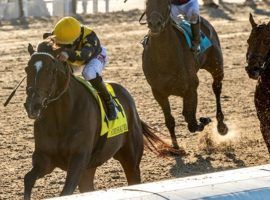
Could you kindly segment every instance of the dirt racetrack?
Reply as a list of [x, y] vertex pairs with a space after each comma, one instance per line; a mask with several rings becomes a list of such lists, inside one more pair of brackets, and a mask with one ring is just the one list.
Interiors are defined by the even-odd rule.
[[[149, 182], [229, 169], [270, 163], [270, 158], [260, 132], [253, 101], [255, 81], [249, 79], [244, 69], [245, 63], [246, 41], [250, 31], [250, 26], [248, 20], [248, 13], [255, 12], [255, 20], [270, 21], [269, 5], [262, 4], [255, 10], [248, 7], [225, 4], [225, 10], [215, 10], [202, 8], [201, 14], [213, 24], [219, 35], [224, 55], [225, 67], [225, 78], [223, 83], [222, 103], [226, 120], [229, 125], [230, 131], [226, 137], [220, 137], [215, 132], [215, 122], [211, 123], [202, 133], [192, 134], [188, 131], [182, 115], [182, 99], [175, 97], [171, 97], [172, 110], [176, 120], [178, 141], [185, 149], [188, 155], [184, 157], [160, 158], [146, 150], [141, 163], [142, 182]], [[34, 148], [33, 133], [33, 121], [28, 119], [23, 106], [25, 98], [25, 82], [20, 88], [8, 107], [4, 108], [2, 104], [15, 86], [24, 75], [24, 68], [29, 58], [27, 51], [27, 46], [29, 42], [35, 45], [41, 40], [43, 32], [50, 31], [57, 19], [30, 19], [29, 28], [17, 25], [11, 25], [5, 21], [0, 28], [0, 111], [1, 115], [0, 122], [0, 200], [22, 199], [23, 191], [23, 177], [31, 167], [31, 156]], [[142, 47], [139, 42], [147, 31], [146, 26], [140, 26], [137, 21], [142, 11], [122, 12], [92, 16], [87, 16], [85, 23], [93, 27], [108, 50], [110, 59], [110, 63], [104, 72], [105, 79], [119, 82], [128, 89], [135, 99], [139, 113], [142, 119], [164, 134], [163, 139], [169, 139], [169, 135], [164, 123], [163, 115], [160, 108], [152, 96], [149, 86], [144, 77], [141, 66], [141, 59]], [[99, 189], [123, 186], [127, 184], [122, 168], [116, 161], [111, 160], [97, 170], [95, 178], [95, 188]], [[210, 75], [204, 71], [199, 71], [200, 85], [198, 91], [199, 102], [197, 116], [208, 116], [215, 120], [215, 101], [211, 86], [212, 80]], [[58, 196], [63, 186], [66, 173], [57, 169], [51, 174], [42, 179], [37, 181], [32, 194], [33, 199], [39, 199]]]

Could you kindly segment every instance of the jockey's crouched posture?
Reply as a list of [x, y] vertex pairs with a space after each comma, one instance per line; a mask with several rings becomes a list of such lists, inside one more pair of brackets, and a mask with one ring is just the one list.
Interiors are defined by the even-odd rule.
[[195, 52], [199, 51], [200, 39], [200, 18], [199, 5], [198, 0], [172, 0], [171, 3], [171, 14], [172, 18], [174, 18], [178, 16], [179, 14], [183, 14], [191, 25], [192, 35], [193, 36], [192, 41], [192, 51]]
[[[50, 36], [57, 45], [65, 48], [60, 54], [58, 58], [60, 61], [69, 63], [73, 66], [84, 66], [82, 74], [85, 79], [90, 82], [93, 87], [98, 91], [101, 97], [105, 102], [108, 111], [107, 115], [109, 120], [114, 120], [117, 116], [117, 114], [114, 102], [105, 85], [102, 79], [101, 75], [103, 70], [107, 63], [107, 56], [106, 49], [102, 47], [98, 38], [95, 32], [88, 27], [83, 25], [73, 17], [65, 17], [56, 23], [53, 31]], [[46, 38], [44, 33], [44, 38]]]

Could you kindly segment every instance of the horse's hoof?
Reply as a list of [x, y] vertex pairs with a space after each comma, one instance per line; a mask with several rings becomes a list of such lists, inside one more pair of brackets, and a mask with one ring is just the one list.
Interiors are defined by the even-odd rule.
[[211, 121], [211, 119], [207, 117], [201, 117], [199, 120], [204, 126], [208, 125]]
[[180, 149], [179, 145], [178, 145], [177, 141], [172, 141], [172, 148], [176, 149], [176, 150]]
[[187, 154], [185, 150], [183, 149], [185, 148], [180, 147], [177, 145], [178, 146], [173, 145], [172, 148], [171, 152], [170, 150], [170, 155], [173, 156], [186, 156]]
[[199, 126], [195, 124], [196, 125], [188, 125], [188, 128], [189, 132], [194, 133], [197, 131], [199, 131], [199, 127], [198, 129]]
[[177, 145], [173, 144], [172, 147], [173, 148], [176, 150], [178, 150], [180, 147]]
[[220, 135], [226, 135], [228, 132], [228, 128], [226, 124], [222, 123], [220, 124], [218, 124], [217, 128]]

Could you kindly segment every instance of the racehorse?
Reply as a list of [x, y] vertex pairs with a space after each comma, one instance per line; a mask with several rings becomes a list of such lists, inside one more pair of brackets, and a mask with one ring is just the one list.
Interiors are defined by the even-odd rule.
[[256, 88], [254, 97], [256, 110], [260, 123], [260, 128], [265, 142], [270, 154], [270, 92], [270, 21], [267, 25], [266, 23], [258, 24], [255, 21], [251, 13], [249, 18], [252, 28], [250, 35], [248, 41], [247, 39], [248, 47], [246, 57], [248, 66], [245, 68], [250, 78], [254, 79], [258, 81]]
[[[71, 73], [69, 68], [58, 60], [57, 57], [61, 49], [54, 50], [53, 45], [47, 41], [38, 44], [37, 51], [34, 51], [33, 46], [29, 44], [28, 51], [31, 55], [28, 65], [25, 69], [27, 76], [26, 98], [25, 107], [29, 118], [34, 119], [34, 129], [35, 149], [32, 157], [33, 167], [24, 177], [25, 190], [24, 191], [24, 199], [30, 199], [32, 189], [36, 180], [50, 173], [57, 167], [67, 171], [65, 183], [61, 195], [68, 195], [73, 193], [78, 185], [80, 192], [86, 192], [94, 189], [93, 181], [96, 168], [112, 157], [120, 162], [124, 170], [129, 185], [141, 183], [139, 166], [143, 152], [144, 144], [148, 145], [149, 148], [160, 153], [164, 150], [167, 151], [173, 150], [154, 134], [152, 129], [139, 118], [134, 101], [128, 91], [120, 85], [115, 83], [111, 83], [116, 95], [120, 101], [125, 111], [127, 117], [128, 129], [126, 133], [107, 139], [100, 136], [101, 126], [101, 117], [100, 108], [95, 98]], [[158, 149], [157, 145], [164, 145], [165, 149]], [[144, 143], [144, 136], [147, 140]]]
[[161, 107], [165, 117], [165, 123], [170, 133], [174, 148], [178, 148], [175, 132], [175, 120], [171, 113], [170, 104], [168, 98], [171, 95], [179, 96], [183, 97], [183, 115], [188, 125], [189, 132], [203, 131], [205, 125], [210, 122], [210, 118], [200, 118], [200, 123], [198, 123], [196, 118], [197, 100], [197, 88], [199, 84], [197, 73], [199, 69], [205, 69], [212, 75], [213, 79], [212, 87], [216, 98], [216, 108], [217, 128], [219, 133], [223, 135], [227, 134], [228, 130], [227, 126], [224, 122], [224, 116], [222, 111], [220, 98], [222, 87], [222, 81], [224, 76], [223, 65], [223, 57], [218, 36], [214, 28], [208, 21], [201, 17], [200, 21], [201, 29], [210, 40], [213, 45], [203, 53], [196, 56], [192, 53], [186, 41], [185, 36], [177, 31], [173, 25], [170, 15], [170, 10], [171, 4], [170, 0], [147, 0], [145, 13], [149, 30], [149, 40], [143, 51], [142, 60], [142, 65], [145, 76], [151, 87], [152, 91], [154, 97]]

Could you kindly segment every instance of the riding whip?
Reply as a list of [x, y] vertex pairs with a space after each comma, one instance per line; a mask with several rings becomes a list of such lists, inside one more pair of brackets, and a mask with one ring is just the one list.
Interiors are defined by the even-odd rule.
[[9, 103], [11, 99], [12, 99], [15, 94], [17, 90], [24, 80], [25, 80], [26, 76], [25, 76], [14, 89], [11, 94], [10, 94], [8, 98], [3, 105], [4, 105], [5, 108]]

